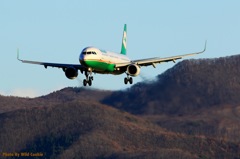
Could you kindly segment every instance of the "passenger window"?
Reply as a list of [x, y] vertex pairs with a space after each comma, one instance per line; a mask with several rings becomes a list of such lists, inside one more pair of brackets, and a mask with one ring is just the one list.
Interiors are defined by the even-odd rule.
[[91, 52], [87, 52], [87, 54], [91, 54]]
[[83, 52], [83, 55], [86, 55], [86, 52]]

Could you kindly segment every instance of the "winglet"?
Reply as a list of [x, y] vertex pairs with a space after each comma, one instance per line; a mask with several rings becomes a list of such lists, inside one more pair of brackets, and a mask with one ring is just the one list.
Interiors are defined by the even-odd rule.
[[19, 47], [17, 50], [17, 60], [22, 61], [19, 57]]
[[203, 51], [201, 52], [205, 52], [206, 51], [207, 41], [207, 39], [205, 42], [205, 46]]
[[197, 52], [196, 54], [200, 54], [206, 51], [207, 44], [207, 40], [206, 39], [204, 48], [201, 52]]

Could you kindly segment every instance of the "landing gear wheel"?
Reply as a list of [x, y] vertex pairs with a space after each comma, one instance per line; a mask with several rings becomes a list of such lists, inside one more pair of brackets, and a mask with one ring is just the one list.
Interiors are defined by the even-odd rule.
[[133, 80], [131, 76], [128, 80], [131, 85], [133, 82]]
[[92, 85], [92, 81], [93, 80], [89, 79], [88, 84], [90, 87]]
[[128, 78], [125, 77], [124, 79], [124, 83], [127, 84], [128, 82]]
[[87, 81], [85, 78], [83, 81], [83, 85], [86, 86], [88, 82]]
[[83, 86], [87, 86], [87, 85], [91, 86], [92, 84], [93, 78], [92, 74], [92, 70], [88, 71], [85, 71], [86, 80], [85, 78], [83, 81]]

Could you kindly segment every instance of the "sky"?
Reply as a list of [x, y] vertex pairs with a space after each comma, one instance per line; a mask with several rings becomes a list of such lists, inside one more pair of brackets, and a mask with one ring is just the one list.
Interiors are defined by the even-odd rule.
[[[87, 46], [94, 46], [103, 49], [116, 52], [120, 52], [123, 27], [127, 23], [128, 37], [127, 54], [132, 60], [154, 57], [165, 57], [200, 51], [204, 48], [205, 39], [207, 42], [207, 52], [190, 58], [196, 59], [209, 58], [214, 58], [239, 54], [240, 52], [240, 9], [239, 11], [240, 1], [236, 0], [201, 0], [196, 1], [190, 0], [147, 0], [123, 0], [119, 1], [105, 0], [43, 0], [39, 1], [27, 0], [0, 0], [0, 76], [1, 80], [0, 89], [0, 94], [27, 97], [34, 97], [48, 94], [54, 91], [67, 87], [82, 87], [82, 80], [86, 77], [79, 72], [79, 76], [74, 80], [69, 80], [61, 69], [51, 68], [46, 69], [42, 66], [37, 65], [23, 64], [16, 59], [18, 47], [20, 51], [20, 58], [28, 60], [63, 63], [79, 64], [78, 58], [83, 48]], [[95, 74], [92, 88], [100, 89], [113, 90], [125, 89], [131, 86], [124, 84], [123, 80], [126, 75], [103, 75]], [[176, 65], [172, 62], [157, 65], [157, 69], [150, 66], [141, 68], [141, 76], [134, 77], [134, 83], [142, 81], [150, 81], [159, 74]]]

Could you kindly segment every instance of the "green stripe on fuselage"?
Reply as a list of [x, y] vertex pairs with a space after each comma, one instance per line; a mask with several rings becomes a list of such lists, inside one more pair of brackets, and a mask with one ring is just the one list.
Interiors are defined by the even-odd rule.
[[87, 67], [90, 67], [96, 70], [106, 72], [113, 72], [115, 69], [115, 64], [108, 63], [100, 61], [94, 60], [88, 60], [84, 61], [84, 62]]

